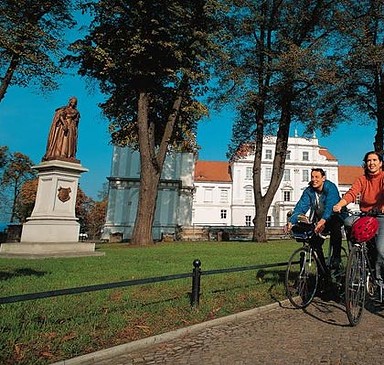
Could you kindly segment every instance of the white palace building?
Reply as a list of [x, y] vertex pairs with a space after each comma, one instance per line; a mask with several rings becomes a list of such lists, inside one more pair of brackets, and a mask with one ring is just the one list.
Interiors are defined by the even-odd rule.
[[[253, 200], [252, 171], [254, 155], [250, 154], [233, 162], [196, 160], [192, 153], [171, 154], [167, 157], [160, 185], [153, 231], [153, 239], [160, 239], [165, 234], [174, 234], [182, 228], [195, 227], [244, 227], [251, 226], [255, 212]], [[323, 168], [326, 172], [327, 178], [337, 184], [341, 195], [347, 191], [355, 179], [364, 172], [361, 166], [340, 166], [336, 158], [325, 148], [320, 146], [316, 136], [309, 139], [295, 136], [289, 137], [288, 150], [283, 178], [269, 209], [266, 227], [282, 227], [286, 222], [287, 213], [292, 210], [310, 180], [311, 167]], [[138, 153], [125, 148], [114, 147], [111, 174], [109, 178], [109, 198], [107, 216], [102, 239], [110, 239], [111, 235], [119, 235], [122, 240], [129, 240], [135, 219], [140, 178]], [[261, 172], [262, 176], [262, 186], [267, 189], [271, 177], [276, 137], [264, 137]], [[357, 209], [354, 203], [350, 208]]]
[[[251, 154], [230, 164], [226, 162], [212, 161], [196, 161], [195, 165], [194, 180], [195, 191], [193, 203], [192, 225], [248, 226], [250, 226], [255, 213], [253, 198], [252, 172], [254, 155]], [[363, 168], [356, 166], [339, 166], [337, 160], [326, 148], [320, 147], [316, 137], [309, 139], [297, 137], [290, 137], [288, 143], [288, 150], [283, 178], [269, 209], [266, 226], [271, 227], [281, 227], [286, 223], [287, 213], [293, 209], [303, 191], [307, 187], [310, 180], [311, 168], [321, 168], [326, 171], [326, 177], [337, 185], [341, 195], [347, 191], [355, 179], [363, 173]], [[263, 144], [261, 172], [263, 189], [267, 190], [271, 177], [276, 137], [266, 137]], [[354, 203], [350, 208], [355, 209]]]

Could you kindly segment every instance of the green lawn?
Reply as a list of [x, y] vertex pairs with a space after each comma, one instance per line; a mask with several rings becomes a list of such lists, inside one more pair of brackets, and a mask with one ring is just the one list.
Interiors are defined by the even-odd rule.
[[124, 244], [101, 244], [96, 249], [106, 252], [105, 256], [74, 258], [39, 259], [35, 260], [0, 258], [0, 297], [138, 279], [192, 272], [194, 259], [198, 259], [202, 262], [201, 293], [199, 308], [191, 308], [189, 295], [192, 285], [191, 277], [172, 281], [47, 298], [0, 305], [1, 312], [0, 325], [0, 364], [46, 364], [117, 345], [267, 304], [284, 298], [284, 287], [283, 282], [285, 267], [204, 276], [204, 271], [217, 269], [283, 262], [287, 262], [291, 252], [301, 244], [291, 241], [272, 241], [268, 243], [230, 242], [163, 243], [148, 247], [134, 247]]

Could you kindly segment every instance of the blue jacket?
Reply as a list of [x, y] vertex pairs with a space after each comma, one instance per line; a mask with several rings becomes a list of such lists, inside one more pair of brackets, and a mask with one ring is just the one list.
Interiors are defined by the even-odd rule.
[[[313, 217], [316, 204], [316, 198], [315, 191], [312, 186], [308, 186], [303, 192], [302, 196], [297, 203], [291, 216], [289, 221], [293, 224], [296, 224], [298, 220], [298, 216], [301, 214], [306, 214], [310, 209], [309, 217]], [[320, 198], [323, 204], [324, 208], [323, 214], [321, 218], [325, 219], [326, 221], [330, 218], [333, 213], [333, 206], [340, 201], [340, 195], [337, 186], [329, 180], [325, 180], [323, 187], [322, 193]]]

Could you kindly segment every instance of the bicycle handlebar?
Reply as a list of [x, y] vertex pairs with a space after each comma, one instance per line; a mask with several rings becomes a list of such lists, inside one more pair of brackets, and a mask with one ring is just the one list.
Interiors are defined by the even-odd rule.
[[315, 233], [315, 226], [317, 226], [313, 223], [305, 223], [301, 222], [296, 224], [292, 226], [290, 233], [290, 236], [294, 239], [303, 241], [303, 240], [307, 241], [308, 240], [315, 235], [317, 235], [323, 239], [327, 239], [329, 235], [324, 235], [321, 233]]
[[357, 211], [347, 210], [347, 212], [349, 215], [350, 216], [364, 217], [365, 216], [371, 216], [375, 217], [380, 216], [384, 216], [384, 212], [381, 211], [376, 209], [373, 209], [367, 212]]

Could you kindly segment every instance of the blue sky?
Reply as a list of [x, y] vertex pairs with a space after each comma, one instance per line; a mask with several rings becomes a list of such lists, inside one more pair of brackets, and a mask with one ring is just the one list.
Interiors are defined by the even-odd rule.
[[[35, 164], [39, 163], [45, 152], [47, 137], [55, 109], [60, 106], [66, 105], [70, 96], [76, 96], [78, 100], [78, 108], [81, 114], [77, 155], [83, 166], [90, 170], [81, 176], [80, 185], [87, 195], [95, 198], [110, 174], [112, 150], [107, 129], [108, 123], [102, 117], [97, 104], [103, 100], [101, 95], [96, 92], [92, 94], [87, 90], [85, 81], [75, 74], [69, 74], [60, 81], [61, 86], [56, 92], [44, 93], [28, 88], [9, 87], [5, 97], [0, 103], [0, 145], [7, 145], [11, 152], [21, 152], [30, 157]], [[372, 149], [374, 130], [373, 124], [366, 126], [360, 126], [356, 122], [341, 126], [330, 136], [325, 138], [318, 136], [321, 145], [328, 148], [343, 165], [361, 165], [362, 159], [365, 152]], [[219, 113], [212, 111], [212, 115], [199, 123], [197, 139], [200, 146], [199, 159], [225, 161], [228, 144], [230, 140], [233, 117], [232, 113], [226, 111]], [[77, 14], [79, 25], [76, 29], [67, 31], [66, 36], [68, 43], [80, 37], [85, 31], [79, 26], [88, 22], [89, 18]]]
[[[107, 130], [107, 122], [102, 117], [97, 105], [103, 98], [97, 93], [89, 93], [83, 80], [77, 76], [69, 75], [61, 80], [61, 87], [57, 92], [43, 94], [28, 88], [10, 87], [0, 105], [0, 145], [7, 145], [11, 152], [21, 152], [30, 157], [35, 164], [39, 163], [45, 152], [47, 137], [54, 111], [58, 107], [67, 104], [69, 97], [74, 96], [78, 97], [78, 108], [81, 114], [77, 157], [83, 166], [90, 170], [81, 176], [80, 185], [87, 195], [96, 198], [98, 193], [110, 174], [112, 151]], [[374, 125], [360, 126], [356, 122], [342, 125], [328, 137], [317, 136], [321, 145], [328, 148], [331, 153], [339, 160], [339, 164], [346, 165], [361, 165], [362, 159], [365, 152], [372, 149], [374, 134]], [[197, 137], [200, 146], [199, 159], [204, 160], [226, 161], [227, 148], [231, 135], [231, 127], [234, 115], [229, 112], [212, 112], [211, 117], [200, 122]]]

